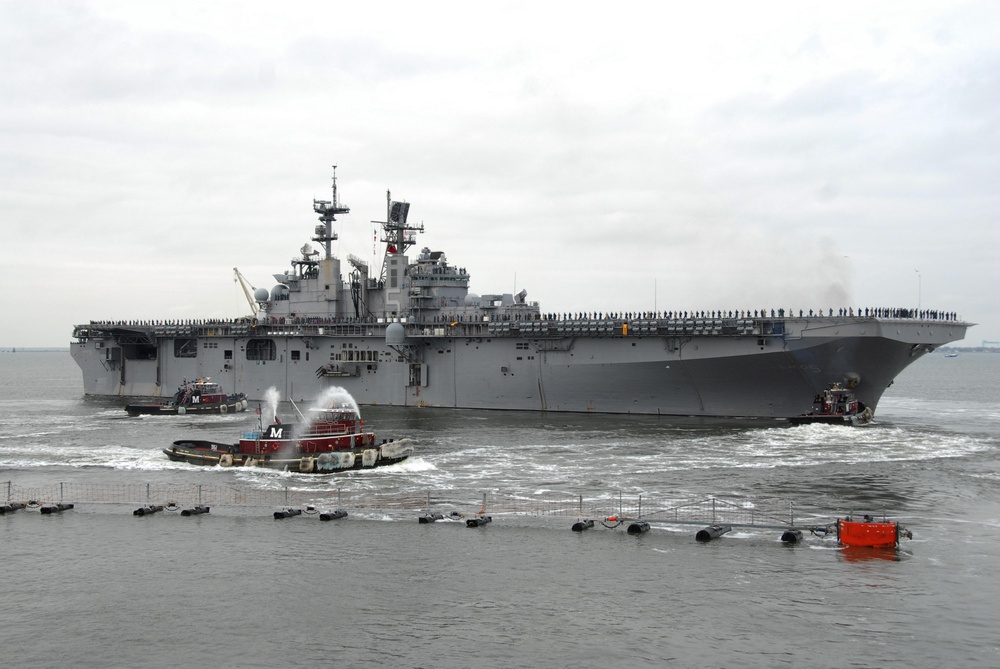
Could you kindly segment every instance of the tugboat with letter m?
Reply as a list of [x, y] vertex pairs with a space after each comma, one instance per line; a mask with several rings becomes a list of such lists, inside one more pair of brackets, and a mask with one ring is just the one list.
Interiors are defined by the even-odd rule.
[[196, 381], [189, 383], [185, 381], [168, 403], [128, 404], [125, 409], [129, 416], [150, 415], [183, 415], [187, 413], [225, 413], [245, 411], [248, 405], [245, 395], [241, 393], [226, 395], [220, 384], [212, 382], [210, 378], [201, 378]]
[[808, 413], [789, 418], [789, 422], [796, 425], [814, 423], [857, 425], [865, 425], [871, 423], [873, 419], [873, 412], [861, 402], [857, 400], [852, 390], [848, 388], [841, 387], [839, 383], [834, 383], [815, 397], [813, 410]]
[[363, 469], [398, 463], [409, 457], [413, 450], [409, 438], [377, 444], [374, 433], [365, 431], [359, 413], [353, 404], [331, 401], [310, 409], [308, 417], [300, 415], [303, 422], [296, 424], [283, 424], [275, 414], [273, 422], [265, 430], [259, 417], [257, 431], [246, 433], [235, 445], [202, 440], [179, 440], [163, 451], [171, 460], [203, 465], [259, 467], [305, 473], [326, 473], [354, 469]]

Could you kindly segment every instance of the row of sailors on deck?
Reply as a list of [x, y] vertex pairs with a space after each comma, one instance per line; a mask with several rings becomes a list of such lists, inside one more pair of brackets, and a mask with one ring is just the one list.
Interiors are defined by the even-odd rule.
[[[582, 320], [670, 320], [696, 318], [705, 319], [740, 318], [783, 318], [787, 315], [784, 309], [771, 309], [768, 316], [767, 310], [732, 310], [645, 312], [581, 312], [536, 314], [532, 313], [492, 315], [489, 320], [547, 320], [551, 321]], [[836, 315], [844, 317], [866, 317], [904, 319], [908, 318], [920, 319], [954, 321], [958, 320], [957, 313], [932, 310], [921, 310], [897, 308], [860, 308], [856, 309], [852, 308], [840, 308]], [[820, 310], [798, 310], [798, 317], [834, 317], [834, 308], [829, 308], [827, 314]], [[463, 322], [463, 315], [434, 317], [435, 322]], [[788, 309], [788, 317], [795, 317], [795, 310]]]
[[[540, 314], [535, 312], [495, 314], [489, 316], [491, 321], [528, 321], [543, 320], [556, 321], [579, 320], [665, 320], [696, 318], [783, 318], [786, 314], [785, 309], [760, 310], [737, 310], [629, 312], [581, 312]], [[957, 312], [900, 308], [859, 308], [840, 308], [836, 315], [844, 317], [867, 317], [901, 319], [918, 319], [948, 321], [958, 321]], [[230, 324], [237, 321], [226, 319], [191, 319], [181, 320], [91, 320], [91, 325], [134, 326], [181, 326]], [[303, 324], [326, 324], [364, 322], [376, 322], [376, 318], [324, 317], [280, 317], [280, 323]], [[450, 323], [455, 322], [481, 322], [481, 315], [454, 314], [432, 316], [432, 322]], [[834, 309], [830, 307], [825, 315], [822, 310], [798, 310], [798, 317], [834, 317]], [[790, 318], [796, 316], [794, 310], [789, 309], [787, 313]]]

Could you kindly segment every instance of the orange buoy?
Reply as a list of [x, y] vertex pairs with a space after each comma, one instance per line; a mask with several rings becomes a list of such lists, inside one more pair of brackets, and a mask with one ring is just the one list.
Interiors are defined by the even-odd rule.
[[838, 519], [837, 529], [838, 535], [838, 542], [844, 547], [859, 547], [890, 548], [898, 545], [899, 537], [899, 527], [897, 522], [876, 522], [869, 520], [860, 522], [847, 519]]

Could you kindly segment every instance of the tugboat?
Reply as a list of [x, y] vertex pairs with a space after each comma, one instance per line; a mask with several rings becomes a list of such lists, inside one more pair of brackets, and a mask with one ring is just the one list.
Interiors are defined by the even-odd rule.
[[181, 386], [170, 401], [165, 403], [131, 404], [124, 407], [129, 416], [150, 415], [183, 415], [187, 413], [220, 413], [241, 412], [247, 409], [248, 404], [244, 393], [226, 395], [220, 384], [212, 382], [210, 378], [204, 377], [190, 383], [186, 382]]
[[895, 548], [899, 543], [900, 535], [912, 539], [912, 533], [897, 522], [884, 519], [880, 522], [876, 522], [871, 515], [865, 514], [862, 521], [854, 521], [851, 516], [837, 520], [837, 538], [841, 546], [852, 548], [856, 547], [875, 548]]
[[413, 450], [409, 438], [377, 444], [374, 433], [365, 431], [357, 409], [349, 403], [329, 402], [324, 405], [310, 409], [308, 417], [302, 415], [303, 423], [283, 424], [276, 414], [273, 422], [264, 430], [258, 407], [258, 430], [247, 433], [235, 444], [227, 444], [211, 441], [186, 439], [176, 441], [163, 452], [172, 460], [193, 464], [228, 467], [259, 467], [304, 473], [328, 473], [353, 469], [364, 469], [398, 463], [409, 457]]
[[839, 383], [835, 383], [814, 398], [814, 409], [808, 413], [789, 418], [789, 422], [795, 425], [816, 423], [852, 425], [856, 426], [870, 424], [873, 420], [873, 411], [857, 400], [851, 389], [841, 387]]

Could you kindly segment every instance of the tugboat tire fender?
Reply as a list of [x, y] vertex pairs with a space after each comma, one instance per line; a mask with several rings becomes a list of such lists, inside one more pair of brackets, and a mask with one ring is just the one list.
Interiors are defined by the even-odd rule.
[[220, 407], [220, 412], [224, 414], [228, 412], [228, 405], [223, 403]]

